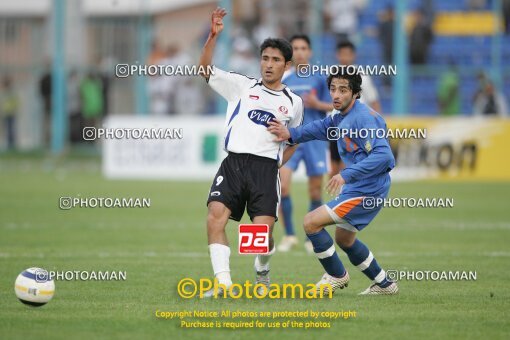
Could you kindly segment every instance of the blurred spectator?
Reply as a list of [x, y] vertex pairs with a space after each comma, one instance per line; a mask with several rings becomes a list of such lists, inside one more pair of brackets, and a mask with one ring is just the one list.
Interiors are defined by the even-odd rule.
[[505, 31], [508, 35], [510, 32], [510, 0], [502, 0], [502, 14], [504, 19], [504, 23]]
[[[148, 80], [148, 90], [150, 98], [151, 113], [158, 115], [172, 114], [176, 112], [175, 100], [179, 77], [162, 75], [156, 75], [150, 77]], [[186, 58], [184, 55], [179, 54], [179, 47], [176, 45], [172, 45], [166, 48], [163, 58], [153, 59], [155, 61], [160, 65], [171, 65], [176, 66], [185, 64]]]
[[496, 89], [491, 81], [485, 81], [483, 84], [483, 88], [481, 92], [479, 92], [475, 98], [474, 107], [474, 115], [497, 116], [506, 117], [508, 114], [506, 99], [503, 94]]
[[[380, 113], [381, 111], [381, 105], [380, 105], [378, 92], [370, 76], [368, 75], [362, 75], [362, 82], [361, 89], [362, 89], [360, 101], [366, 104], [372, 108], [376, 111]], [[355, 46], [352, 42], [348, 41], [344, 41], [337, 44], [336, 53], [336, 58], [340, 65], [355, 65], [356, 61], [356, 50]]]
[[147, 64], [150, 65], [159, 65], [160, 61], [165, 58], [165, 53], [164, 49], [162, 49], [159, 43], [155, 40], [154, 42], [153, 40], [151, 47], [151, 51], [148, 57]]
[[100, 72], [99, 77], [101, 81], [102, 88], [103, 104], [103, 110], [102, 115], [103, 117], [107, 116], [110, 111], [110, 103], [109, 96], [111, 81], [113, 75], [113, 71], [115, 68], [115, 63], [113, 58], [109, 57], [103, 57], [99, 62], [99, 68]]
[[44, 144], [49, 145], [51, 132], [50, 126], [51, 122], [52, 91], [52, 80], [50, 64], [48, 60], [46, 63], [44, 72], [42, 76], [39, 81], [39, 92], [42, 98], [43, 102], [43, 121], [42, 123]]
[[487, 0], [466, 0], [465, 3], [466, 3], [466, 7], [468, 11], [478, 11], [486, 9], [488, 4]]
[[[389, 6], [383, 11], [379, 15], [379, 30], [378, 34], [382, 49], [382, 53], [383, 61], [385, 65], [389, 65], [393, 63], [393, 39], [394, 17], [394, 12], [393, 7]], [[383, 82], [385, 87], [389, 87], [391, 84], [391, 76], [383, 76]]]
[[16, 117], [18, 113], [19, 107], [19, 101], [18, 96], [12, 84], [11, 77], [5, 76], [2, 80], [2, 90], [0, 93], [0, 115], [3, 119], [6, 133], [7, 141], [7, 150], [14, 150], [16, 147]]
[[104, 109], [104, 105], [102, 87], [100, 76], [94, 72], [90, 72], [82, 80], [80, 84], [81, 108], [85, 127], [92, 127], [97, 126], [99, 118]]
[[325, 7], [325, 15], [330, 21], [330, 30], [336, 37], [338, 43], [344, 40], [353, 40], [356, 38], [356, 34], [358, 30], [358, 18], [359, 12], [365, 8], [366, 4], [366, 0], [330, 0]]
[[416, 65], [421, 65], [426, 64], [428, 56], [429, 47], [433, 40], [433, 34], [431, 26], [427, 21], [423, 9], [418, 9], [415, 13], [415, 24], [411, 32], [410, 37], [410, 58], [411, 64]]
[[82, 125], [83, 118], [81, 112], [80, 87], [80, 80], [77, 72], [78, 71], [74, 70], [70, 73], [67, 85], [67, 101], [69, 121], [70, 131], [70, 137], [71, 143], [74, 143], [82, 141], [82, 133], [83, 123]]
[[450, 60], [450, 66], [448, 70], [441, 77], [438, 84], [437, 93], [440, 111], [440, 115], [449, 116], [456, 115], [460, 113], [460, 104], [459, 81], [459, 77], [457, 68], [454, 62]]
[[233, 53], [230, 59], [230, 68], [231, 70], [251, 77], [258, 78], [260, 77], [260, 64], [259, 59], [255, 57], [252, 46], [251, 42], [245, 37], [239, 37], [234, 39], [233, 46]]

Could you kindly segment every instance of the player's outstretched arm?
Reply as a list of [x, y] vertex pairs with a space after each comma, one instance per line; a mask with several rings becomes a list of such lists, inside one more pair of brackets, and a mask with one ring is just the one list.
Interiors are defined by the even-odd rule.
[[201, 68], [205, 71], [202, 75], [208, 80], [210, 75], [208, 71], [210, 66], [212, 62], [212, 58], [218, 35], [220, 34], [224, 27], [223, 23], [223, 19], [227, 14], [226, 10], [218, 7], [212, 12], [211, 19], [211, 26], [208, 38], [202, 50], [199, 63]]
[[312, 140], [319, 140], [328, 141], [328, 134], [327, 129], [333, 126], [333, 118], [330, 116], [321, 120], [316, 120], [304, 125], [293, 128], [288, 128], [278, 120], [271, 120], [269, 123], [268, 131], [276, 136], [275, 142], [280, 142], [289, 140], [293, 143], [300, 143]]

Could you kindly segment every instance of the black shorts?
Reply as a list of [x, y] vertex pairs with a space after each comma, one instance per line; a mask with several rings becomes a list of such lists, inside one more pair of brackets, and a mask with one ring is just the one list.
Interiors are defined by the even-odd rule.
[[248, 154], [240, 154], [230, 153], [223, 161], [215, 177], [210, 190], [207, 205], [214, 200], [222, 203], [231, 210], [230, 220], [240, 221], [244, 213], [245, 207], [251, 220], [257, 216], [272, 216], [278, 219], [278, 206], [280, 202], [281, 189], [277, 161], [269, 158]]
[[330, 141], [330, 156], [332, 161], [340, 162], [341, 160], [339, 153], [337, 142], [338, 141]]

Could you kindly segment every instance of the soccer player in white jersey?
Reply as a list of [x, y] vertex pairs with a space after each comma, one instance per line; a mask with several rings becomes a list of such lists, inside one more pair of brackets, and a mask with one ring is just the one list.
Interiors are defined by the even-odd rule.
[[[256, 284], [261, 283], [269, 287], [269, 260], [274, 251], [274, 241], [272, 235], [273, 226], [278, 217], [278, 207], [280, 199], [280, 183], [278, 175], [278, 168], [287, 161], [296, 148], [288, 142], [275, 142], [273, 137], [267, 130], [269, 120], [279, 120], [291, 128], [301, 125], [303, 118], [303, 106], [302, 99], [287, 88], [281, 81], [284, 73], [291, 65], [292, 49], [291, 44], [282, 39], [266, 39], [262, 44], [260, 50], [260, 66], [262, 78], [256, 79], [232, 72], [226, 72], [214, 66], [212, 72], [204, 75], [209, 85], [228, 102], [224, 131], [224, 148], [229, 154], [223, 161], [212, 183], [207, 204], [208, 209], [207, 228], [209, 249], [214, 275], [218, 280], [221, 288], [217, 294], [221, 294], [232, 285], [229, 262], [230, 253], [225, 228], [229, 218], [238, 221], [243, 217], [245, 207], [253, 223], [269, 225], [269, 246], [270, 252], [266, 255], [257, 255], [255, 259]], [[217, 38], [223, 28], [222, 18], [227, 14], [224, 9], [218, 8], [212, 12], [211, 29], [200, 58], [200, 66], [206, 70], [210, 67]], [[213, 296], [215, 292], [211, 290], [204, 296]]]

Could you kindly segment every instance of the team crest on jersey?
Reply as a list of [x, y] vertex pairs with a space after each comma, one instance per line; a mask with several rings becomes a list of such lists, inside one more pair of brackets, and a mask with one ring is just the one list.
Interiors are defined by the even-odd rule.
[[280, 106], [278, 110], [278, 111], [284, 115], [287, 115], [288, 114], [288, 110], [287, 107], [283, 106]]
[[367, 152], [370, 152], [372, 149], [371, 143], [367, 140], [365, 144], [365, 148]]
[[269, 127], [268, 122], [277, 118], [271, 113], [266, 111], [260, 110], [252, 110], [248, 112], [248, 116], [254, 123], [268, 127]]

